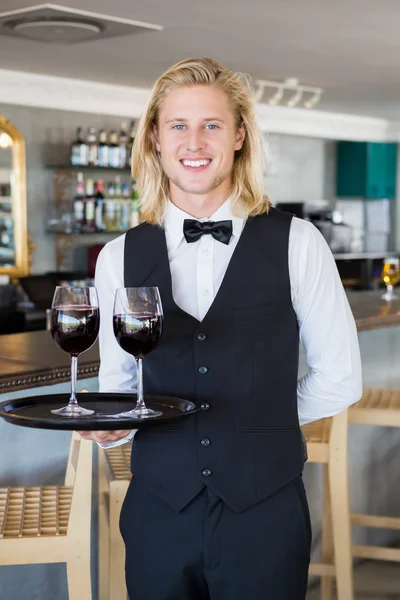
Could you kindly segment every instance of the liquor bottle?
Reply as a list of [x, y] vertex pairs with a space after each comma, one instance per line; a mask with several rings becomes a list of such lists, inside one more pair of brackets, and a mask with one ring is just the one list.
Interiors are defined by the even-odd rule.
[[98, 156], [98, 166], [105, 168], [109, 167], [109, 146], [107, 140], [107, 133], [103, 128], [99, 133]]
[[127, 125], [124, 121], [121, 125], [121, 129], [119, 137], [119, 168], [125, 168], [127, 159], [128, 142]]
[[115, 231], [115, 191], [113, 182], [109, 182], [107, 188], [107, 194], [105, 200], [105, 217], [104, 215], [105, 223], [105, 231]]
[[96, 135], [96, 130], [94, 127], [90, 127], [88, 131], [87, 139], [88, 151], [88, 166], [98, 166], [98, 147]]
[[136, 134], [136, 121], [132, 119], [130, 126], [130, 130], [129, 139], [127, 147], [126, 165], [125, 166], [130, 169], [131, 167], [132, 149]]
[[74, 223], [74, 229], [77, 233], [81, 233], [83, 231], [85, 212], [85, 190], [84, 186], [83, 173], [79, 172], [77, 176], [76, 191], [73, 203]]
[[120, 231], [122, 227], [122, 195], [121, 180], [120, 176], [115, 176], [115, 214], [114, 231]]
[[75, 141], [71, 145], [71, 165], [76, 166], [86, 166], [88, 163], [88, 146], [85, 142], [82, 137], [82, 128], [78, 126]]
[[85, 214], [85, 218], [84, 231], [87, 233], [92, 233], [96, 231], [95, 218], [95, 204], [94, 187], [94, 183], [93, 179], [88, 179], [86, 183], [86, 191]]
[[95, 223], [96, 231], [100, 232], [104, 231], [105, 227], [105, 222], [104, 218], [105, 206], [103, 190], [103, 181], [100, 180], [96, 182], [95, 207]]
[[139, 199], [136, 189], [136, 183], [133, 179], [132, 181], [131, 204], [130, 223], [130, 227], [136, 227], [140, 222]]
[[118, 136], [117, 132], [113, 130], [110, 133], [109, 156], [109, 166], [113, 168], [119, 168], [120, 164], [119, 155], [120, 150], [118, 142]]
[[129, 228], [130, 224], [130, 191], [128, 183], [123, 183], [122, 186], [121, 219], [121, 229], [125, 231]]

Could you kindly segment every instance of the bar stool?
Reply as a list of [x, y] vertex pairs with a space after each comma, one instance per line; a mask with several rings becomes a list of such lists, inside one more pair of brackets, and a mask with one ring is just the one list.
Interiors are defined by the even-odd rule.
[[125, 549], [119, 528], [119, 521], [122, 505], [131, 479], [130, 462], [132, 444], [128, 443], [117, 447], [106, 450], [98, 448], [98, 455], [99, 475], [98, 479], [99, 507], [99, 600], [125, 600], [127, 596], [125, 577]]
[[73, 432], [64, 486], [45, 486], [13, 488], [0, 488], [0, 565], [14, 565], [58, 563], [66, 563], [69, 600], [91, 600], [90, 553], [92, 465], [92, 443], [81, 439], [78, 434]]
[[321, 600], [332, 600], [333, 580], [336, 576], [337, 600], [354, 600], [352, 569], [351, 534], [348, 479], [347, 436], [347, 421], [348, 415], [346, 409], [333, 417], [319, 420], [302, 426], [302, 430], [307, 443], [308, 462], [315, 463], [323, 463], [323, 509], [322, 532], [322, 562], [310, 564], [309, 575], [316, 575], [321, 577]]
[[[392, 427], [400, 427], [400, 391], [396, 390], [374, 389], [364, 389], [362, 398], [356, 404], [349, 408], [349, 422], [352, 423], [372, 425]], [[400, 549], [377, 546], [359, 545], [353, 545], [352, 550], [353, 556], [378, 560], [383, 560], [400, 562]], [[379, 516], [364, 514], [351, 514], [351, 523], [352, 525], [395, 530], [400, 530], [400, 517]]]

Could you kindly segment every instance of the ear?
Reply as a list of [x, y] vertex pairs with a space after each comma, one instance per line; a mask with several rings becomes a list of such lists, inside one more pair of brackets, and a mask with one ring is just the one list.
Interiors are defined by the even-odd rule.
[[159, 139], [159, 135], [157, 127], [154, 123], [153, 126], [152, 131], [154, 144], [157, 151], [158, 152], [162, 151], [161, 150], [160, 142]]
[[246, 128], [243, 122], [240, 127], [237, 130], [235, 138], [235, 145], [234, 147], [235, 151], [239, 150], [242, 148], [244, 140], [246, 136]]

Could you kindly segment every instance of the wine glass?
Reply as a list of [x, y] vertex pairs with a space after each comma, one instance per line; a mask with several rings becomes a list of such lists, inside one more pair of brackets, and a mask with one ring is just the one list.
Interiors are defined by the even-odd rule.
[[142, 361], [146, 355], [155, 349], [162, 334], [163, 324], [163, 313], [160, 295], [157, 287], [142, 287], [140, 288], [118, 288], [116, 291], [113, 318], [113, 329], [117, 341], [123, 350], [135, 357], [137, 369], [137, 403], [134, 409], [120, 414], [118, 416], [138, 419], [160, 417], [163, 413], [146, 407], [143, 396], [143, 384]]
[[383, 263], [382, 274], [382, 279], [385, 284], [387, 288], [386, 292], [380, 297], [388, 301], [398, 298], [398, 296], [394, 294], [393, 289], [397, 283], [399, 279], [400, 275], [400, 263], [399, 258], [393, 257], [389, 257], [384, 259]]
[[78, 356], [92, 347], [98, 336], [100, 322], [99, 305], [96, 287], [66, 287], [58, 286], [55, 291], [51, 309], [51, 321], [50, 328], [54, 343], [71, 356], [71, 397], [67, 406], [59, 409], [52, 410], [51, 412], [60, 416], [77, 417], [92, 415], [94, 411], [80, 407], [76, 397], [76, 387]]

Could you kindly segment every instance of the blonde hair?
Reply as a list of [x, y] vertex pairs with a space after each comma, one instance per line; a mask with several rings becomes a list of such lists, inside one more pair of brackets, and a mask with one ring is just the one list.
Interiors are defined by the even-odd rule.
[[184, 60], [171, 67], [158, 79], [153, 88], [147, 108], [139, 123], [132, 155], [132, 174], [135, 179], [140, 200], [142, 220], [155, 224], [162, 225], [165, 210], [169, 196], [169, 181], [163, 170], [160, 158], [156, 150], [153, 137], [153, 125], [157, 125], [160, 107], [166, 92], [173, 87], [200, 85], [216, 86], [226, 93], [234, 111], [237, 128], [244, 124], [247, 133], [242, 148], [236, 151], [232, 173], [232, 187], [231, 194], [233, 209], [240, 198], [246, 216], [253, 216], [268, 212], [270, 203], [264, 192], [264, 179], [266, 150], [264, 140], [257, 126], [249, 83], [239, 74], [231, 71], [209, 58], [193, 58]]

